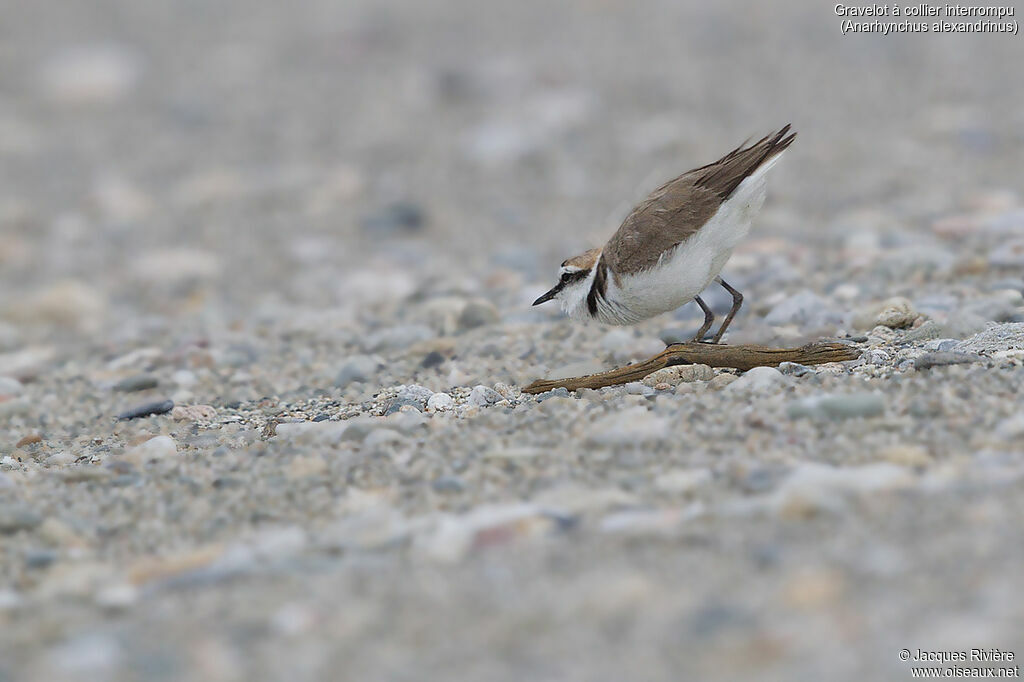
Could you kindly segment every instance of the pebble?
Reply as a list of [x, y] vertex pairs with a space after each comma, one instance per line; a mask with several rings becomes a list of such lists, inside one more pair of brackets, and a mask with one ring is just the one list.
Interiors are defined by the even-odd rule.
[[624, 388], [627, 395], [633, 395], [646, 396], [653, 395], [655, 391], [652, 386], [648, 386], [641, 382], [630, 382], [624, 385]]
[[374, 379], [381, 364], [377, 358], [367, 355], [358, 355], [347, 358], [335, 380], [335, 385], [343, 389], [353, 383], [361, 383], [368, 382]]
[[119, 414], [116, 419], [124, 421], [154, 415], [160, 415], [170, 412], [174, 407], [174, 403], [171, 399], [161, 401], [149, 402], [134, 407]]
[[885, 302], [882, 309], [875, 318], [875, 324], [895, 329], [910, 327], [918, 317], [918, 313], [913, 308], [909, 300], [901, 297], [896, 297]]
[[125, 97], [135, 85], [141, 72], [141, 66], [137, 56], [125, 47], [111, 44], [98, 44], [70, 49], [54, 55], [43, 64], [40, 76], [40, 83], [45, 94], [55, 102], [66, 105], [87, 105], [108, 104]]
[[961, 353], [975, 353], [985, 355], [1008, 350], [1019, 350], [1024, 349], [1024, 323], [1006, 323], [993, 325], [958, 344], [954, 350]]
[[482, 385], [477, 385], [472, 390], [469, 396], [468, 401], [469, 405], [480, 407], [494, 404], [502, 400], [502, 396], [492, 388]]
[[466, 484], [462, 479], [456, 476], [440, 476], [432, 481], [431, 486], [435, 492], [444, 493], [458, 493], [466, 490]]
[[0, 376], [0, 396], [17, 397], [23, 392], [23, 383], [12, 377]]
[[1019, 414], [1003, 420], [998, 424], [995, 431], [998, 436], [1012, 442], [1020, 442], [1020, 439], [1024, 439], [1024, 414]]
[[702, 364], [690, 364], [688, 365], [679, 365], [675, 366], [681, 383], [690, 383], [700, 381], [712, 381], [716, 376], [714, 371], [710, 366]]
[[934, 461], [926, 448], [916, 445], [896, 445], [884, 448], [878, 453], [880, 458], [897, 465], [908, 467], [923, 467], [929, 465]]
[[401, 386], [396, 397], [399, 400], [410, 402], [418, 405], [420, 409], [424, 408], [434, 392], [426, 387], [416, 384]]
[[853, 418], [865, 418], [881, 416], [885, 410], [885, 402], [882, 396], [874, 393], [851, 393], [815, 396], [804, 398], [790, 404], [786, 411], [791, 419], [806, 418], [842, 420]]
[[780, 371], [771, 367], [753, 367], [727, 386], [727, 390], [731, 392], [746, 391], [758, 392], [779, 389], [787, 384], [787, 379]]
[[177, 447], [175, 441], [170, 436], [156, 436], [130, 449], [124, 456], [126, 460], [131, 461], [145, 462], [168, 458], [177, 454]]
[[1024, 239], [1017, 239], [1013, 240], [1008, 240], [991, 250], [988, 256], [989, 265], [997, 267], [1005, 267], [1020, 268], [1024, 267]]
[[445, 356], [439, 352], [435, 350], [426, 354], [421, 362], [421, 367], [428, 369], [440, 366], [445, 362]]
[[465, 331], [493, 324], [500, 320], [500, 316], [498, 310], [495, 305], [488, 301], [484, 300], [474, 300], [467, 303], [460, 313], [458, 320], [458, 326], [460, 330]]
[[568, 389], [563, 387], [559, 387], [536, 395], [535, 398], [536, 402], [540, 403], [553, 398], [563, 398], [570, 399], [570, 393]]
[[915, 369], [922, 370], [934, 367], [974, 363], [983, 359], [981, 356], [973, 354], [944, 351], [927, 352], [914, 360], [914, 365]]
[[691, 493], [711, 482], [713, 478], [711, 470], [705, 468], [695, 468], [691, 469], [679, 469], [670, 471], [660, 475], [654, 480], [654, 484], [657, 489], [669, 493], [686, 494]]
[[43, 517], [33, 509], [18, 503], [8, 503], [0, 502], [0, 534], [12, 534], [22, 530], [32, 530], [43, 522]]
[[217, 417], [217, 410], [213, 406], [199, 404], [201, 405], [181, 405], [175, 406], [171, 412], [172, 419], [176, 421], [192, 421], [211, 422]]
[[788, 376], [800, 377], [815, 371], [812, 368], [798, 363], [788, 362], [781, 362], [778, 368], [781, 373]]
[[736, 375], [725, 373], [723, 373], [716, 376], [707, 383], [708, 388], [712, 390], [722, 390], [739, 379]]
[[425, 405], [428, 412], [450, 410], [455, 406], [455, 402], [450, 394], [442, 392], [432, 394]]
[[769, 504], [784, 518], [803, 518], [822, 512], [840, 512], [844, 510], [848, 497], [867, 495], [883, 491], [905, 488], [913, 485], [914, 477], [907, 468], [888, 463], [878, 463], [855, 467], [840, 468], [815, 462], [804, 462], [795, 467], [770, 498]]
[[132, 392], [146, 390], [155, 388], [159, 385], [157, 378], [150, 375], [135, 375], [137, 376], [128, 377], [119, 381], [114, 385], [113, 390], [123, 392]]
[[862, 354], [861, 357], [865, 364], [874, 365], [885, 365], [889, 364], [892, 358], [888, 352], [880, 349], [869, 349]]
[[426, 225], [426, 214], [420, 206], [414, 203], [406, 201], [398, 201], [385, 206], [373, 213], [364, 217], [362, 221], [362, 229], [380, 236], [388, 236], [413, 233], [421, 231]]

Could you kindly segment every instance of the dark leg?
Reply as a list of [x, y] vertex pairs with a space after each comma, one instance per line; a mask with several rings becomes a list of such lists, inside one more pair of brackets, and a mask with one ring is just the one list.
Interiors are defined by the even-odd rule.
[[695, 342], [701, 342], [713, 323], [714, 319], [714, 314], [708, 305], [698, 296], [694, 299], [700, 307], [704, 313], [705, 317], [704, 323], [692, 340]]
[[729, 325], [742, 305], [743, 299], [743, 295], [724, 281], [720, 276], [715, 279], [733, 296], [733, 304], [730, 310], [714, 338], [712, 343], [716, 344], [719, 343]]

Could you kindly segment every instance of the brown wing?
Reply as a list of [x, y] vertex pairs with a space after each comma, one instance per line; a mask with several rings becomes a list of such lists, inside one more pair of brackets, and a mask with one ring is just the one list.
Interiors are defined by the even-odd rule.
[[654, 266], [664, 252], [683, 242], [696, 232], [713, 216], [720, 206], [736, 189], [742, 181], [768, 160], [785, 150], [793, 141], [795, 133], [786, 137], [790, 126], [747, 147], [741, 146], [714, 163], [690, 171], [657, 188], [629, 214], [604, 248], [603, 255], [614, 274], [632, 274]]

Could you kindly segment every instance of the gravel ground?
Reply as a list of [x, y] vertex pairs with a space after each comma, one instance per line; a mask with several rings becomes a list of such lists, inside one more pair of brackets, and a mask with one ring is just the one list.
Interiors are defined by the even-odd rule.
[[[4, 3], [0, 31], [0, 680], [485, 679], [910, 679], [898, 650], [996, 648], [1023, 655], [1024, 467], [1024, 202], [1019, 150], [1024, 139], [1024, 76], [1019, 39], [994, 35], [841, 36], [838, 16], [821, 3], [528, 2], [351, 2], [89, 3]], [[724, 273], [747, 296], [728, 341], [791, 344], [822, 337], [845, 339], [863, 351], [859, 361], [809, 368], [791, 364], [739, 374], [705, 367], [673, 368], [626, 387], [527, 396], [519, 389], [535, 378], [586, 373], [647, 357], [700, 325], [694, 305], [629, 329], [577, 325], [529, 302], [550, 286], [562, 258], [604, 241], [633, 202], [662, 180], [791, 121], [801, 136], [770, 178], [767, 207]], [[731, 298], [713, 290], [705, 298], [723, 313]]]

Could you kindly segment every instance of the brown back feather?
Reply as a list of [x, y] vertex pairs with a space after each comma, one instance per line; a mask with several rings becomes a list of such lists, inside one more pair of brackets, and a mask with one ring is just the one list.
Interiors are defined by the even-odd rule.
[[787, 125], [774, 135], [770, 135], [747, 147], [742, 145], [715, 162], [690, 171], [666, 183], [655, 190], [629, 214], [604, 248], [603, 254], [613, 275], [631, 274], [653, 267], [664, 252], [683, 242], [700, 229], [717, 211], [722, 202], [729, 198], [743, 180], [757, 170], [761, 165], [786, 149], [795, 138], [796, 134], [785, 136], [791, 126]]

